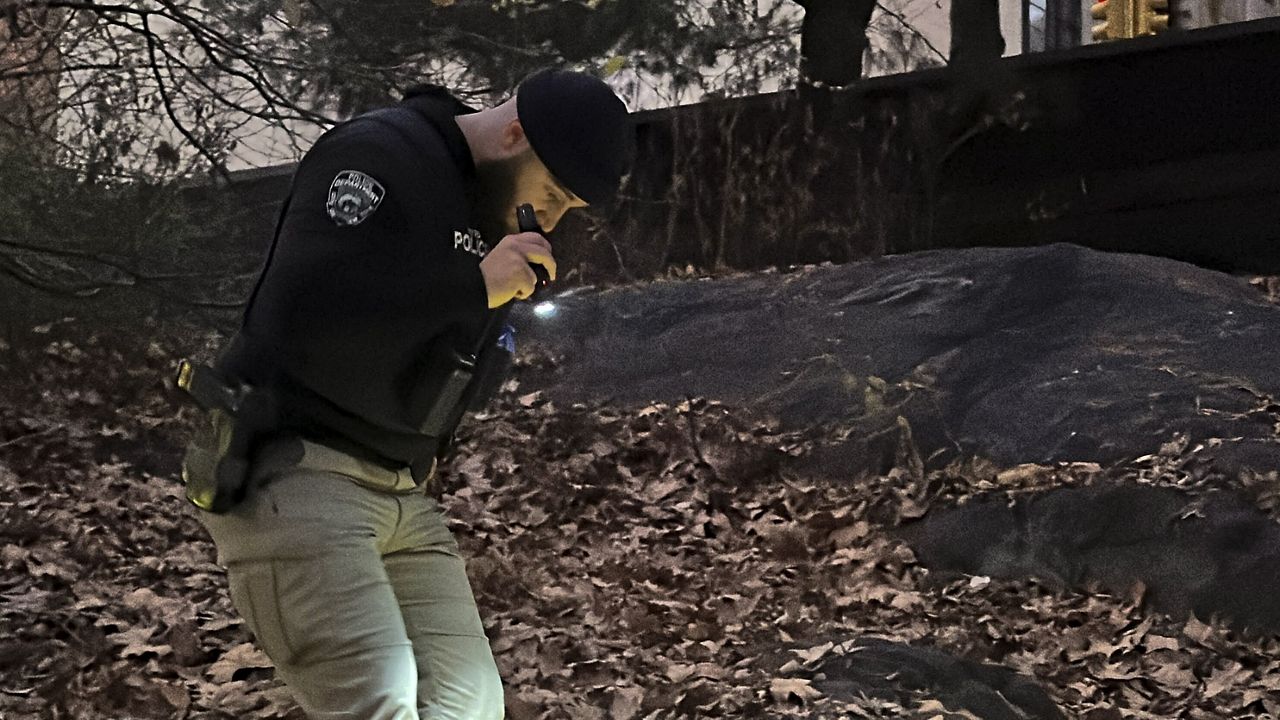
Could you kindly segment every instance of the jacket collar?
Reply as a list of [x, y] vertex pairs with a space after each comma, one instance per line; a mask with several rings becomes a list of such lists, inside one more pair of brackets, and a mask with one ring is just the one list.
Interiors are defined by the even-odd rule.
[[455, 119], [457, 115], [476, 113], [477, 110], [466, 105], [456, 98], [445, 88], [439, 85], [421, 84], [408, 88], [400, 104], [416, 111], [434, 125], [443, 137], [447, 148], [467, 183], [469, 194], [473, 189], [476, 178], [476, 171], [474, 159], [465, 137]]

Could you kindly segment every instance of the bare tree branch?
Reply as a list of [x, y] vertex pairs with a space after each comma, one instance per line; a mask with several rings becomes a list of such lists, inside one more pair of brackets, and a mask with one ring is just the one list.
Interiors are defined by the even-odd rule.
[[243, 302], [201, 299], [191, 299], [184, 294], [163, 290], [159, 285], [165, 282], [200, 279], [212, 282], [232, 280], [246, 282], [257, 276], [257, 271], [227, 275], [219, 275], [203, 272], [157, 273], [147, 274], [100, 254], [70, 249], [49, 248], [0, 238], [0, 246], [27, 253], [88, 260], [110, 268], [118, 273], [117, 279], [91, 278], [79, 283], [59, 282], [43, 275], [18, 253], [0, 253], [0, 269], [27, 286], [50, 293], [76, 297], [90, 297], [112, 287], [136, 287], [143, 291], [187, 306], [214, 309], [236, 309], [243, 306]]
[[200, 141], [195, 138], [174, 110], [172, 100], [161, 76], [156, 54], [156, 41], [149, 24], [149, 17], [143, 17], [143, 27], [147, 41], [151, 68], [154, 74], [159, 92], [163, 100], [166, 111], [170, 120], [174, 126], [210, 163], [213, 169], [217, 173], [225, 180], [229, 180], [229, 174], [223, 162], [211, 154]]
[[892, 17], [916, 37], [920, 39], [937, 57], [945, 63], [949, 59], [931, 41], [900, 13], [889, 8], [882, 3], [878, 1], [875, 6], [884, 13]]

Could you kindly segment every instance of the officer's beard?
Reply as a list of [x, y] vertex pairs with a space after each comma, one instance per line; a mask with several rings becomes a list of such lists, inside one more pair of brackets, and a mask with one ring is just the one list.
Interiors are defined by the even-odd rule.
[[477, 194], [472, 218], [488, 245], [493, 248], [505, 235], [517, 233], [518, 227], [515, 212], [517, 205], [516, 191], [517, 181], [527, 162], [524, 156], [508, 158], [477, 163]]

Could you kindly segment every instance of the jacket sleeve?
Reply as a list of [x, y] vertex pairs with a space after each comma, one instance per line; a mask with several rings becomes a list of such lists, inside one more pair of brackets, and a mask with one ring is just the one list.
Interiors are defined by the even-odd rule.
[[452, 229], [441, 217], [448, 214], [440, 205], [459, 195], [452, 160], [446, 156], [424, 157], [401, 136], [370, 121], [356, 119], [325, 134], [305, 157], [294, 176], [291, 202], [282, 231], [281, 245], [289, 244], [287, 253], [296, 291], [307, 293], [323, 287], [331, 302], [341, 299], [340, 311], [389, 318], [426, 317], [442, 320], [485, 312], [489, 301], [478, 262], [452, 263]]

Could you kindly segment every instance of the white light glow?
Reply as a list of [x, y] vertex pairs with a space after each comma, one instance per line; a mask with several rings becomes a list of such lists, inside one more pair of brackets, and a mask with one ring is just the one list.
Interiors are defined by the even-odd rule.
[[533, 311], [536, 317], [544, 319], [552, 317], [557, 313], [558, 308], [553, 302], [548, 301], [542, 302], [534, 306]]

